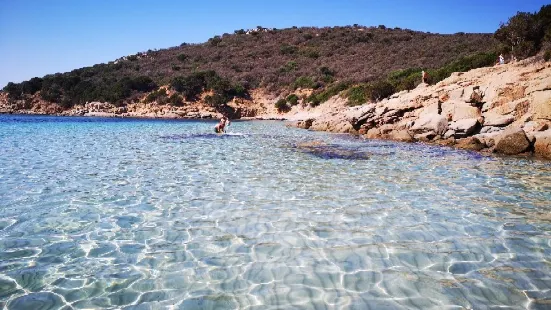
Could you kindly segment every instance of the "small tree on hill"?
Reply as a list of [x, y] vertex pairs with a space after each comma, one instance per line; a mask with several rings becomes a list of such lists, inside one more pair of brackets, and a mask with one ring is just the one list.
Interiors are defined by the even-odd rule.
[[275, 104], [275, 106], [280, 113], [282, 112], [286, 112], [290, 110], [290, 108], [287, 104], [287, 101], [284, 99], [279, 99]]
[[501, 24], [499, 29], [494, 33], [494, 37], [503, 43], [508, 45], [511, 49], [512, 54], [520, 58], [524, 58], [534, 55], [540, 50], [543, 41], [547, 40], [551, 40], [551, 5], [546, 5], [541, 8], [539, 12], [534, 14], [525, 12], [519, 12], [514, 16], [509, 19], [507, 23]]

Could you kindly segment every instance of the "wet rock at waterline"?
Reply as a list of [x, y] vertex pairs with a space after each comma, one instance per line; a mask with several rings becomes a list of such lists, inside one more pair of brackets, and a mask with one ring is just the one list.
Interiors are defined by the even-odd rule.
[[494, 150], [495, 152], [510, 155], [514, 155], [519, 154], [525, 152], [529, 148], [530, 144], [523, 129], [519, 128], [510, 128], [501, 133], [495, 146]]

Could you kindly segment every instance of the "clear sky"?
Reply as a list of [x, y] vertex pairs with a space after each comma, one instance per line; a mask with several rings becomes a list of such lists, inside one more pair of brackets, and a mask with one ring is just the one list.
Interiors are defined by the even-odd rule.
[[258, 26], [281, 28], [296, 26], [340, 26], [358, 24], [368, 26], [383, 25], [437, 33], [473, 32], [494, 32], [501, 22], [505, 22], [518, 11], [535, 12], [549, 0], [388, 0], [268, 0], [197, 0], [191, 1], [179, 0], [0, 0], [0, 88], [11, 81], [17, 82], [52, 73], [69, 71], [74, 69], [110, 61], [123, 56], [150, 49], [158, 49], [179, 45], [183, 42], [196, 43], [203, 42], [212, 36]]

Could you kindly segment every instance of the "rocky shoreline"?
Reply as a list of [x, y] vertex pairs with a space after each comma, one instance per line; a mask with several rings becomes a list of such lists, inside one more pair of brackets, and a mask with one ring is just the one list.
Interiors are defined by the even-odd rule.
[[[278, 113], [273, 104], [279, 97], [257, 91], [253, 93], [250, 100], [234, 100], [228, 104], [237, 118], [252, 120], [266, 119], [291, 121], [291, 125], [304, 129], [361, 135], [369, 139], [383, 139], [407, 142], [423, 142], [488, 153], [496, 153], [508, 155], [533, 155], [551, 160], [551, 64], [531, 58], [521, 62], [477, 69], [462, 73], [456, 73], [435, 85], [420, 84], [416, 89], [397, 93], [377, 103], [367, 103], [360, 106], [348, 107], [346, 99], [336, 96], [315, 108], [302, 104], [295, 106], [288, 113]], [[9, 104], [5, 94], [0, 94], [0, 113], [35, 114], [69, 116], [157, 118], [178, 119], [214, 119], [223, 116], [217, 109], [199, 102], [179, 107], [139, 102], [120, 107], [107, 103], [94, 102], [64, 110], [56, 104], [44, 102], [37, 99], [26, 105], [21, 102]]]
[[551, 159], [551, 64], [531, 59], [522, 62], [478, 69], [463, 73], [456, 73], [435, 85], [420, 84], [415, 90], [401, 92], [377, 103], [370, 103], [355, 107], [345, 107], [339, 111], [326, 113], [316, 117], [299, 118], [293, 124], [299, 128], [361, 135], [370, 139], [384, 139], [408, 142], [423, 142], [488, 153], [496, 153], [508, 155], [534, 155], [541, 158]]

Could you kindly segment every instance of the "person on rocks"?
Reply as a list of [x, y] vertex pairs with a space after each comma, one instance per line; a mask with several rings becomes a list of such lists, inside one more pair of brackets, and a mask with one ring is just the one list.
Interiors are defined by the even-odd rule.
[[428, 82], [429, 76], [427, 72], [423, 70], [421, 74], [422, 76], [422, 83], [427, 83], [428, 85]]
[[225, 127], [230, 125], [230, 122], [228, 117], [223, 116], [220, 121], [215, 127], [215, 133], [225, 133]]
[[499, 56], [499, 64], [502, 65], [505, 63], [505, 60], [503, 55], [501, 53]]

